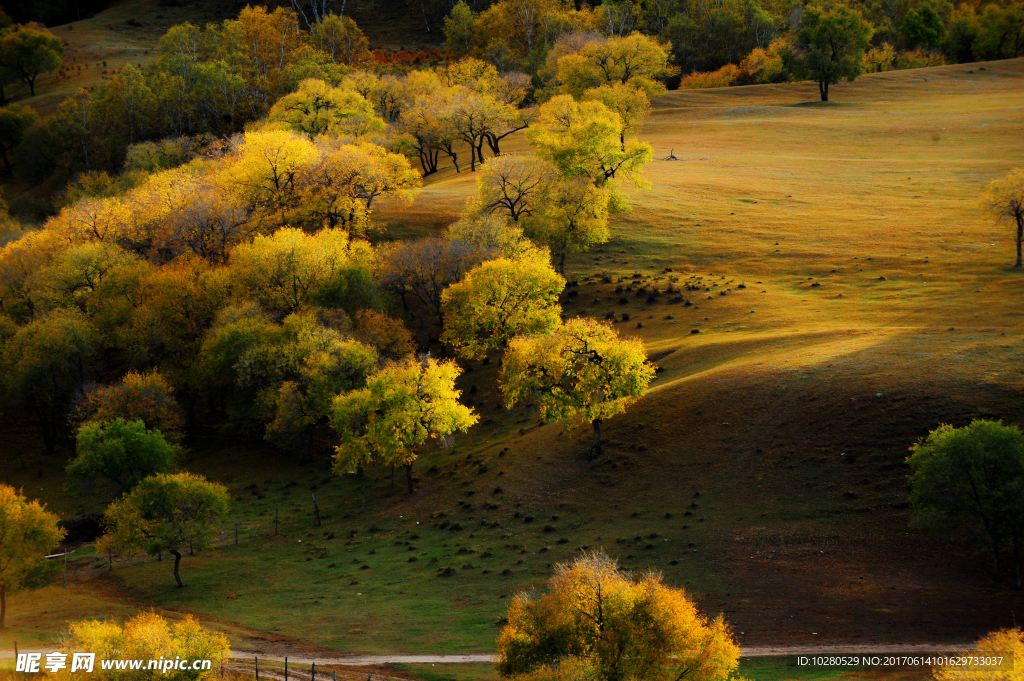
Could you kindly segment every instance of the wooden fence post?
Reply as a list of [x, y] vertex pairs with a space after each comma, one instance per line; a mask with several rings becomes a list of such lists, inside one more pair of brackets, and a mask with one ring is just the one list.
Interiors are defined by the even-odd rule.
[[288, 681], [288, 658], [289, 657], [285, 656], [284, 661], [284, 681]]
[[311, 672], [311, 681], [315, 681], [315, 662], [312, 663]]
[[318, 505], [316, 501], [315, 496], [311, 491], [311, 496], [313, 501], [314, 509], [314, 527], [320, 527], [321, 523]]
[[259, 680], [259, 674], [258, 657], [255, 657], [255, 677], [257, 681]]

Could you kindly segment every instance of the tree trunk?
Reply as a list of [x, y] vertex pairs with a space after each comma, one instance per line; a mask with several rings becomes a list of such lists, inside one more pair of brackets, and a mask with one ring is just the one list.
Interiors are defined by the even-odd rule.
[[594, 419], [592, 423], [594, 438], [593, 444], [589, 454], [589, 460], [593, 460], [600, 456], [602, 452], [601, 441], [601, 431], [602, 419]]
[[430, 33], [431, 31], [427, 18], [427, 16], [425, 8], [425, 4], [424, 0], [421, 0], [420, 2], [424, 20], [427, 32]]
[[824, 102], [830, 101], [828, 99], [828, 93], [829, 85], [827, 81], [819, 81], [819, 89], [821, 97], [821, 101]]
[[1024, 241], [1024, 215], [1017, 217], [1017, 237], [1016, 241], [1017, 253], [1015, 268], [1022, 268], [1022, 241]]
[[405, 464], [406, 474], [407, 490], [408, 494], [414, 494], [413, 480], [413, 476], [412, 471], [413, 465], [410, 461], [410, 463]]
[[178, 589], [186, 586], [185, 585], [180, 576], [180, 570], [179, 570], [181, 558], [181, 553], [177, 550], [172, 550], [171, 553], [175, 556], [174, 569], [174, 577], [176, 581]]
[[559, 274], [564, 278], [565, 276], [565, 263], [566, 255], [564, 251], [559, 254], [559, 264], [558, 262]]

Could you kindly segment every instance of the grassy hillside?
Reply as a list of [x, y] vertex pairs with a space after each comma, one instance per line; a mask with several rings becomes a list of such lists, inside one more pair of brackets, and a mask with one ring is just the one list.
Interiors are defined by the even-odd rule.
[[[652, 392], [626, 414], [606, 424], [610, 445], [599, 461], [586, 462], [586, 434], [498, 408], [495, 365], [470, 364], [462, 385], [484, 418], [453, 450], [428, 453], [418, 465], [419, 492], [411, 498], [382, 478], [331, 477], [326, 455], [306, 465], [290, 462], [258, 442], [195, 439], [188, 468], [228, 484], [234, 497], [240, 540], [234, 545], [234, 518], [224, 529], [223, 546], [182, 563], [188, 589], [174, 589], [168, 562], [140, 561], [109, 571], [105, 558], [81, 551], [71, 563], [71, 587], [14, 596], [7, 639], [53, 636], [68, 616], [118, 614], [135, 605], [194, 612], [227, 629], [240, 644], [264, 650], [303, 648], [373, 652], [489, 651], [509, 596], [543, 583], [553, 565], [583, 548], [602, 547], [629, 568], [661, 570], [668, 582], [685, 586], [708, 612], [725, 612], [742, 644], [841, 642], [961, 642], [1013, 622], [1011, 612], [1024, 612], [1022, 594], [990, 584], [987, 555], [957, 537], [925, 536], [908, 529], [905, 455], [909, 444], [943, 421], [960, 425], [981, 415], [1024, 424], [1022, 272], [1012, 271], [1011, 231], [982, 219], [976, 202], [982, 186], [1024, 158], [1024, 60], [871, 75], [835, 88], [834, 102], [821, 106], [810, 83], [665, 94], [642, 131], [661, 157], [648, 170], [650, 189], [630, 193], [634, 210], [616, 218], [613, 240], [595, 252], [570, 258], [569, 269], [580, 286], [564, 300], [567, 314], [614, 315], [619, 330], [642, 337], [661, 371]], [[449, 223], [475, 188], [472, 175], [447, 170], [433, 177], [412, 206], [384, 206], [378, 215], [395, 237], [423, 233]], [[8, 479], [70, 516], [103, 508], [104, 494], [65, 495], [56, 460], [38, 477], [37, 444], [6, 423]], [[325, 524], [313, 529], [311, 492], [321, 506]], [[646, 284], [662, 292], [652, 299], [637, 290]], [[506, 146], [525, 151], [522, 138]]]

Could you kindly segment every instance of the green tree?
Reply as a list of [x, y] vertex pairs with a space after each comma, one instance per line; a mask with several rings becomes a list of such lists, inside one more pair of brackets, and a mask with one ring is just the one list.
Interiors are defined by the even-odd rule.
[[589, 318], [575, 318], [564, 323], [550, 334], [514, 338], [506, 352], [500, 379], [506, 407], [510, 409], [517, 403], [536, 400], [543, 419], [564, 419], [577, 418], [591, 423], [594, 436], [590, 457], [595, 458], [601, 454], [601, 429], [603, 420], [623, 412], [644, 393], [655, 374], [654, 367], [648, 362], [642, 341], [635, 339], [620, 339], [612, 327]]
[[509, 606], [507, 622], [499, 635], [496, 669], [503, 678], [537, 681], [567, 681], [571, 679], [653, 681], [725, 681], [738, 666], [740, 650], [723, 616], [708, 620], [682, 590], [662, 584], [659, 574], [650, 571], [636, 577], [622, 570], [604, 552], [591, 552], [558, 566], [543, 595], [518, 594]]
[[60, 309], [45, 314], [23, 326], [5, 344], [3, 350], [3, 365], [7, 389], [34, 413], [41, 428], [47, 453], [52, 456], [55, 450], [59, 427], [73, 395], [85, 384], [91, 368], [90, 364], [98, 348], [98, 336], [88, 319], [76, 309]]
[[464, 0], [459, 0], [452, 9], [450, 15], [444, 19], [444, 32], [446, 39], [445, 46], [461, 56], [468, 56], [473, 51], [475, 35], [476, 17]]
[[568, 252], [586, 252], [594, 245], [607, 242], [610, 237], [608, 226], [609, 212], [613, 210], [621, 210], [621, 205], [608, 188], [595, 186], [582, 177], [556, 181], [548, 187], [538, 213], [527, 221], [525, 232], [533, 239], [548, 246], [558, 261], [558, 272], [565, 277], [565, 263]]
[[864, 71], [864, 56], [874, 30], [860, 13], [844, 6], [825, 2], [816, 2], [805, 7], [796, 31], [798, 44], [801, 49], [797, 57], [797, 65], [806, 77], [818, 82], [821, 101], [828, 101], [829, 86], [843, 80], [851, 82]]
[[30, 86], [30, 96], [34, 97], [35, 93], [34, 89], [38, 75], [57, 69], [62, 64], [60, 56], [64, 50], [61, 40], [44, 27], [33, 23], [17, 27], [0, 41], [0, 62], [15, 72], [21, 80]]
[[925, 3], [917, 10], [910, 8], [905, 16], [901, 28], [901, 35], [906, 46], [911, 49], [919, 47], [936, 48], [943, 44], [946, 34], [946, 30], [941, 18], [929, 3]]
[[59, 517], [46, 511], [45, 506], [34, 500], [30, 502], [10, 485], [0, 484], [0, 629], [5, 628], [6, 610], [6, 598], [8, 594], [32, 583], [34, 577], [45, 568], [45, 555], [58, 546], [65, 533], [58, 525]]
[[998, 421], [975, 420], [969, 426], [958, 428], [943, 424], [912, 446], [907, 462], [912, 469], [910, 500], [915, 512], [915, 522], [923, 527], [950, 526], [965, 529], [984, 537], [991, 546], [995, 581], [1000, 579], [1000, 548], [1009, 541], [1015, 556], [1016, 587], [1021, 588], [1020, 544], [1024, 528], [1024, 436], [1017, 426], [1005, 426]]
[[38, 122], [39, 118], [35, 111], [31, 107], [13, 104], [0, 109], [0, 156], [3, 160], [5, 168], [8, 174], [11, 170], [11, 153], [23, 140], [26, 131]]
[[432, 440], [445, 444], [456, 431], [464, 432], [479, 420], [473, 409], [460, 403], [461, 392], [455, 388], [455, 381], [462, 371], [453, 361], [439, 361], [426, 358], [421, 361], [410, 360], [385, 366], [368, 378], [365, 388], [339, 395], [334, 399], [331, 409], [332, 424], [343, 440], [336, 448], [334, 459], [334, 472], [340, 475], [377, 458], [389, 465], [399, 465], [405, 467], [408, 493], [414, 493], [412, 470], [421, 448]]
[[998, 221], [1008, 221], [1015, 225], [1016, 260], [1014, 268], [1022, 268], [1022, 243], [1024, 243], [1024, 170], [1015, 167], [1006, 177], [992, 181], [988, 186], [982, 196], [981, 203], [986, 213]]
[[527, 130], [527, 136], [540, 158], [551, 161], [565, 178], [585, 177], [598, 187], [604, 186], [612, 177], [634, 179], [644, 166], [652, 160], [654, 154], [649, 144], [631, 138], [623, 145], [620, 136], [626, 127], [619, 115], [599, 101], [578, 102], [569, 95], [558, 95], [542, 105], [536, 122]]
[[358, 137], [371, 133], [381, 132], [386, 128], [383, 120], [376, 116], [374, 108], [355, 90], [332, 87], [320, 79], [306, 79], [301, 82], [297, 91], [280, 98], [271, 109], [268, 118], [272, 122], [281, 122], [296, 131], [306, 134], [311, 140], [322, 134]]
[[166, 551], [174, 555], [174, 577], [179, 588], [186, 586], [179, 575], [182, 550], [199, 551], [208, 546], [217, 534], [217, 522], [227, 514], [230, 494], [222, 484], [209, 482], [202, 476], [185, 472], [177, 474], [157, 474], [144, 479], [129, 493], [109, 506], [104, 516], [105, 534], [98, 543], [100, 550], [109, 549], [119, 553], [142, 550], [152, 556]]
[[340, 64], [353, 68], [368, 65], [372, 60], [372, 55], [369, 49], [369, 41], [352, 18], [331, 13], [310, 27], [309, 37], [313, 45], [329, 56], [331, 63]]
[[102, 477], [115, 485], [120, 493], [128, 492], [143, 479], [158, 473], [166, 473], [173, 469], [180, 448], [167, 442], [159, 431], [149, 431], [141, 420], [128, 421], [118, 418], [111, 422], [93, 422], [85, 424], [79, 429], [76, 448], [77, 456], [68, 464], [66, 471], [69, 483], [76, 485], [90, 482], [97, 477]]
[[641, 88], [616, 82], [610, 85], [605, 85], [585, 91], [583, 98], [589, 100], [600, 101], [610, 110], [618, 114], [622, 125], [619, 134], [622, 150], [625, 151], [625, 134], [634, 134], [638, 131], [640, 123], [650, 114], [650, 102], [646, 92]]
[[488, 261], [468, 273], [464, 280], [451, 286], [442, 293], [445, 327], [441, 341], [452, 345], [458, 354], [467, 358], [482, 358], [488, 351], [504, 349], [514, 336], [550, 333], [560, 322], [561, 307], [557, 303], [566, 281], [553, 270], [545, 253], [538, 256], [519, 260], [500, 258]]

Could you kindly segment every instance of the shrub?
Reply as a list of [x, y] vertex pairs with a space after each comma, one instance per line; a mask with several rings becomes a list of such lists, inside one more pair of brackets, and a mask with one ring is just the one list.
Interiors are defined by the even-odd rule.
[[774, 40], [767, 49], [756, 48], [740, 63], [738, 72], [736, 76], [736, 84], [742, 85], [786, 82], [789, 78], [789, 73], [786, 67], [783, 55], [789, 50], [789, 45], [783, 38]]
[[680, 83], [679, 89], [701, 89], [727, 87], [735, 83], [740, 70], [736, 65], [728, 64], [713, 72], [695, 72], [683, 78]]
[[928, 50], [919, 48], [914, 50], [903, 52], [898, 55], [894, 63], [895, 70], [901, 70], [921, 68], [945, 65], [946, 61], [942, 54]]

